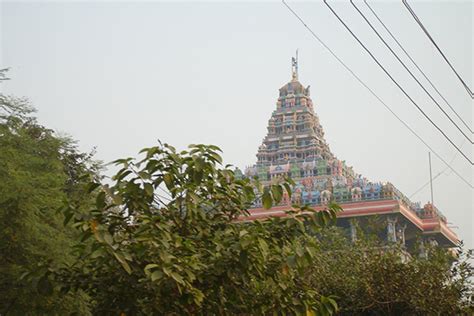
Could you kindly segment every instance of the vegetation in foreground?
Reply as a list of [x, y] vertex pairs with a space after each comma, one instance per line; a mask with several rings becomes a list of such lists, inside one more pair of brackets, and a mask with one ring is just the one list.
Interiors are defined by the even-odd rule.
[[237, 220], [257, 197], [268, 207], [281, 200], [284, 190], [290, 190], [291, 180], [281, 179], [265, 189], [253, 179], [237, 179], [229, 166], [222, 166], [218, 148], [213, 146], [193, 145], [186, 151], [179, 152], [169, 145], [161, 145], [143, 150], [140, 160], [124, 159], [115, 162], [122, 167], [108, 185], [101, 182], [98, 165], [89, 154], [81, 153], [73, 142], [40, 125], [32, 115], [33, 110], [25, 100], [0, 95], [0, 315], [172, 315], [195, 314], [244, 315], [289, 314], [324, 315], [452, 315], [473, 313], [473, 270], [469, 260], [471, 252], [462, 253], [456, 262], [442, 249], [431, 249], [428, 260], [416, 257], [402, 263], [399, 246], [384, 247], [371, 232], [361, 233], [357, 242], [351, 243], [343, 231], [331, 226], [339, 207], [331, 203], [325, 212], [314, 213], [307, 207], [298, 208], [285, 219], [274, 219], [248, 223]]

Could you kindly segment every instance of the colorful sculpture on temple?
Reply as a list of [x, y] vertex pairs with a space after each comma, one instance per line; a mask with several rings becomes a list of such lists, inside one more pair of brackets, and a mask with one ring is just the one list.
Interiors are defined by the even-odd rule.
[[[257, 163], [245, 169], [245, 176], [250, 177], [257, 176], [263, 184], [268, 184], [282, 176], [290, 176], [295, 182], [291, 199], [286, 195], [282, 204], [298, 203], [315, 205], [326, 204], [331, 200], [341, 203], [347, 203], [367, 200], [394, 199], [398, 200], [404, 205], [421, 216], [431, 216], [432, 212], [428, 204], [423, 210], [418, 204], [413, 203], [390, 183], [371, 182], [353, 171], [352, 167], [346, 165], [345, 161], [338, 159], [331, 151], [324, 137], [324, 132], [319, 119], [313, 109], [313, 103], [310, 97], [309, 86], [305, 89], [298, 79], [298, 67], [297, 60], [293, 60], [292, 80], [280, 88], [276, 108], [273, 112], [268, 122], [267, 134], [258, 149], [257, 156]], [[255, 207], [261, 206], [257, 200]]]

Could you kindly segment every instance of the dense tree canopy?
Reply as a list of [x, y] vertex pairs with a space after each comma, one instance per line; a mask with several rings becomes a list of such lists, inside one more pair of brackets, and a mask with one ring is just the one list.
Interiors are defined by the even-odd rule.
[[79, 152], [72, 141], [58, 136], [52, 131], [38, 124], [33, 116], [33, 109], [26, 100], [7, 96], [0, 94], [0, 252], [0, 314], [26, 315], [31, 314], [66, 314], [72, 312], [87, 314], [86, 298], [80, 292], [77, 297], [66, 295], [43, 296], [36, 289], [49, 290], [44, 285], [44, 279], [39, 279], [33, 286], [20, 277], [25, 271], [34, 270], [41, 272], [39, 264], [49, 262], [51, 266], [61, 266], [74, 260], [69, 250], [74, 246], [76, 233], [70, 227], [63, 226], [64, 216], [58, 212], [66, 199], [71, 198], [79, 202], [84, 196], [86, 181], [79, 176], [87, 172], [96, 174], [96, 165], [92, 163], [90, 155]]
[[[98, 183], [91, 184], [90, 190], [98, 193], [95, 207], [74, 221], [83, 233], [83, 240], [92, 240], [91, 244], [81, 248], [81, 258], [73, 269], [60, 270], [55, 276], [56, 281], [73, 289], [82, 289], [94, 299], [93, 314], [219, 314], [223, 315], [274, 314], [331, 314], [337, 311], [336, 299], [340, 315], [452, 315], [472, 312], [472, 279], [471, 252], [461, 253], [457, 261], [450, 252], [437, 248], [429, 249], [428, 259], [408, 254], [400, 244], [387, 245], [380, 239], [377, 227], [361, 229], [356, 242], [352, 242], [343, 230], [329, 227], [339, 206], [330, 203], [327, 211], [316, 213], [306, 207], [296, 208], [285, 218], [271, 218], [264, 221], [240, 222], [239, 218], [259, 194], [268, 207], [281, 199], [283, 191], [291, 184], [280, 179], [266, 189], [250, 179], [236, 179], [232, 169], [218, 167], [221, 159], [215, 146], [191, 145], [188, 151], [178, 152], [168, 144], [143, 150], [143, 160], [124, 159], [115, 162], [123, 167], [115, 176], [113, 186], [102, 186]], [[74, 215], [74, 205], [66, 211]]]
[[338, 228], [331, 228], [323, 231], [318, 237], [319, 250], [310, 269], [305, 272], [314, 289], [320, 292], [334, 294], [340, 307], [340, 315], [471, 315], [474, 311], [474, 286], [474, 270], [472, 266], [472, 251], [463, 251], [459, 247], [457, 261], [449, 250], [429, 246], [427, 258], [414, 254], [410, 255], [399, 244], [386, 245], [377, 238], [376, 230], [359, 230], [358, 239], [355, 243], [350, 242], [346, 233]]
[[[98, 192], [95, 206], [88, 213], [73, 217], [76, 226], [83, 232], [82, 240], [93, 240], [90, 244], [82, 246], [80, 259], [75, 266], [57, 272], [55, 281], [62, 283], [68, 288], [85, 290], [94, 300], [94, 314], [156, 315], [161, 314], [247, 314], [289, 314], [320, 313], [324, 315], [333, 313], [337, 307], [334, 301], [310, 287], [302, 272], [311, 264], [316, 244], [313, 234], [332, 220], [338, 207], [331, 204], [327, 211], [316, 213], [306, 209], [309, 214], [293, 213], [286, 219], [273, 219], [261, 222], [240, 222], [240, 218], [259, 194], [268, 206], [281, 200], [284, 190], [289, 188], [289, 183], [281, 179], [266, 189], [248, 179], [236, 179], [233, 170], [220, 166], [221, 160], [216, 146], [191, 145], [189, 150], [178, 152], [167, 144], [143, 150], [143, 160], [122, 159], [115, 162], [123, 167], [114, 177], [115, 181], [111, 186], [92, 183], [90, 189]], [[70, 204], [67, 214], [76, 214], [75, 206]]]

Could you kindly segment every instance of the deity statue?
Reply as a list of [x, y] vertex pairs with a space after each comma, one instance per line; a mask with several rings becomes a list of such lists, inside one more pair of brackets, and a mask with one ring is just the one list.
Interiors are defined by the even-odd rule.
[[396, 230], [395, 225], [397, 221], [397, 218], [393, 219], [390, 217], [388, 217], [387, 220], [387, 241], [390, 242], [395, 242], [397, 241]]
[[351, 197], [353, 201], [360, 201], [361, 199], [362, 193], [362, 189], [359, 187], [355, 187], [351, 189]]
[[321, 204], [325, 205], [326, 204], [329, 202], [332, 194], [331, 193], [329, 190], [325, 190], [321, 192]]
[[400, 244], [405, 245], [405, 236], [406, 224], [402, 225], [398, 225], [398, 228], [396, 234], [397, 240]]
[[351, 220], [350, 223], [350, 227], [351, 241], [354, 242], [357, 240], [357, 228], [355, 223], [354, 220]]

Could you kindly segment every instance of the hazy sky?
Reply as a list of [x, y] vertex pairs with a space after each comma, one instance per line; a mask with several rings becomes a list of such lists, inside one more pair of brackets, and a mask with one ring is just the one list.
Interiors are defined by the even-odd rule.
[[[96, 146], [98, 158], [106, 162], [122, 157], [135, 155], [142, 147], [155, 145], [157, 138], [181, 148], [191, 143], [211, 143], [222, 147], [226, 161], [242, 168], [255, 162], [257, 149], [266, 133], [267, 122], [275, 107], [279, 88], [291, 79], [290, 58], [299, 49], [301, 83], [311, 86], [312, 97], [332, 151], [356, 170], [373, 181], [390, 181], [409, 197], [429, 179], [428, 150], [316, 42], [281, 2], [168, 2], [6, 2], [1, 2], [0, 67], [11, 67], [11, 80], [0, 87], [7, 93], [28, 97], [38, 110], [40, 123], [80, 140], [80, 148], [87, 151]], [[411, 126], [448, 162], [454, 157], [453, 167], [473, 184], [473, 169], [422, 116], [357, 44], [321, 2], [289, 2], [317, 34], [390, 106]], [[472, 125], [474, 104], [453, 74], [399, 1], [370, 1], [374, 9], [464, 119]], [[458, 71], [473, 89], [473, 24], [474, 6], [472, 1], [419, 2], [411, 1], [412, 6]], [[334, 7], [434, 121], [472, 158], [472, 148], [441, 113], [384, 47], [349, 3], [336, 1]], [[434, 201], [453, 224], [453, 228], [470, 247], [474, 247], [473, 222], [473, 191], [448, 170], [434, 181]], [[430, 199], [429, 186], [411, 199], [425, 203]], [[444, 169], [444, 165], [433, 156], [433, 175]], [[362, 1], [358, 6], [375, 22]]]

